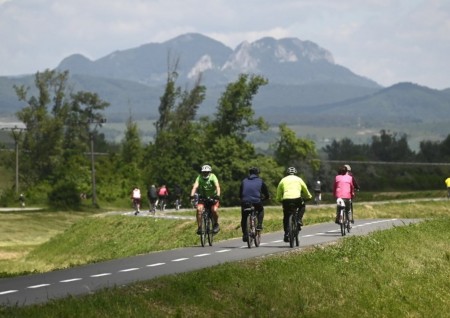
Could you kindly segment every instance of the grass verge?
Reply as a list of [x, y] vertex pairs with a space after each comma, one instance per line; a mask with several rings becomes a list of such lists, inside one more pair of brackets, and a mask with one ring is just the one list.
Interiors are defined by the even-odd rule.
[[364, 237], [347, 237], [334, 246], [319, 247], [272, 256], [221, 265], [195, 272], [164, 277], [121, 288], [112, 288], [87, 296], [70, 298], [23, 308], [1, 308], [0, 313], [2, 317], [197, 317], [290, 317], [294, 316], [311, 317], [447, 317], [450, 306], [450, 252], [448, 248], [450, 219], [445, 217], [384, 231], [376, 232]]

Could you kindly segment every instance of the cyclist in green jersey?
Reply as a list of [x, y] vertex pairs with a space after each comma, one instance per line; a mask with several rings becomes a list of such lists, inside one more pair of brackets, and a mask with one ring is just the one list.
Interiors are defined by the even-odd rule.
[[201, 235], [201, 218], [204, 204], [202, 199], [210, 198], [214, 198], [216, 202], [212, 207], [213, 220], [214, 222], [213, 231], [216, 235], [220, 230], [218, 220], [219, 216], [218, 212], [220, 195], [221, 192], [219, 182], [215, 174], [212, 173], [212, 169], [210, 165], [203, 165], [201, 170], [201, 174], [197, 176], [190, 194], [191, 199], [193, 199], [196, 192], [199, 196], [197, 208], [197, 219], [198, 227], [197, 234]]

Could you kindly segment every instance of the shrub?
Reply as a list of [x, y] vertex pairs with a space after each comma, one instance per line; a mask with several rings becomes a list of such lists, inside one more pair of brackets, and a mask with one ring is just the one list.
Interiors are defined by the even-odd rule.
[[48, 205], [52, 208], [56, 209], [71, 210], [78, 210], [81, 205], [81, 199], [77, 188], [74, 182], [67, 182], [65, 183], [60, 183], [55, 185], [48, 195]]

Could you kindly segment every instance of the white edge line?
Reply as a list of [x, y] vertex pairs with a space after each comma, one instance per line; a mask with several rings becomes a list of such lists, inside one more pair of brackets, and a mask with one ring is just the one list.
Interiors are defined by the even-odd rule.
[[199, 254], [192, 256], [195, 257], [202, 257], [212, 255], [210, 253], [206, 253], [204, 254]]
[[173, 262], [178, 262], [186, 260], [188, 260], [188, 258], [178, 258], [180, 259], [175, 259], [171, 261]]

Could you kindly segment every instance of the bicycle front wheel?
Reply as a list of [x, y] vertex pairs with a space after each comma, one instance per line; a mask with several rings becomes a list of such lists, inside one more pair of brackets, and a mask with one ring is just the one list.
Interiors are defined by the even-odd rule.
[[201, 231], [200, 238], [202, 247], [204, 247], [206, 243], [207, 237], [207, 219], [205, 216], [206, 211], [203, 211], [202, 218], [201, 227]]
[[212, 246], [213, 244], [213, 239], [214, 235], [213, 230], [213, 225], [210, 213], [207, 218], [207, 235], [209, 246]]

